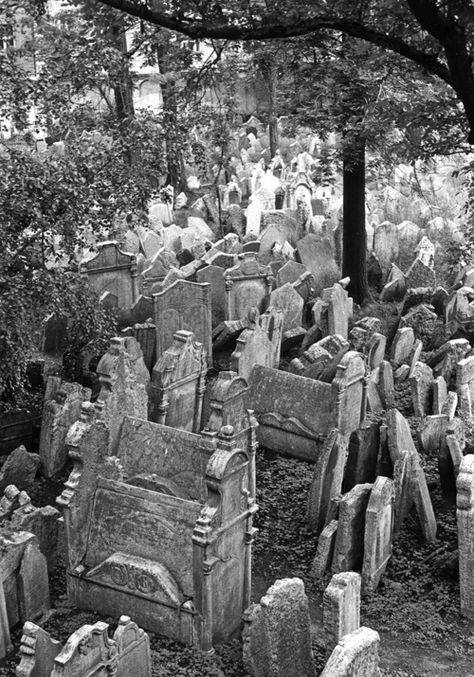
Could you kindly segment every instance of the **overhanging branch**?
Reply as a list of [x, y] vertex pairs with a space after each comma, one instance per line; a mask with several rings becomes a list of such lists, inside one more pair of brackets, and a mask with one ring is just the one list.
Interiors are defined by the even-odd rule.
[[255, 40], [283, 39], [305, 35], [323, 29], [330, 29], [340, 31], [352, 37], [358, 38], [394, 52], [412, 61], [443, 80], [452, 86], [450, 71], [435, 55], [419, 49], [395, 36], [379, 31], [354, 20], [325, 15], [321, 16], [306, 17], [292, 23], [267, 22], [253, 25], [225, 23], [204, 24], [193, 17], [179, 18], [137, 3], [132, 0], [97, 0], [101, 3], [167, 29], [181, 33], [193, 39], [219, 39], [248, 41]]

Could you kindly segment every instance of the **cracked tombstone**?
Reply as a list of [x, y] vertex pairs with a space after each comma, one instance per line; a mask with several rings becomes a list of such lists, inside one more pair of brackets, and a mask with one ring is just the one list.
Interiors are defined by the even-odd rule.
[[364, 553], [362, 571], [362, 584], [365, 591], [374, 591], [377, 587], [391, 556], [392, 548], [393, 516], [393, 508], [394, 494], [393, 481], [386, 477], [378, 476], [374, 484], [367, 507], [364, 540]]

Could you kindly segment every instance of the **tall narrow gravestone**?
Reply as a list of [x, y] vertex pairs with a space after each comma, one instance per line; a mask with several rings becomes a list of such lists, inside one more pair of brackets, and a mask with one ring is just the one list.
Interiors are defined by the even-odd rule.
[[472, 583], [474, 575], [474, 455], [465, 455], [462, 460], [456, 484], [457, 490], [457, 518], [459, 553], [459, 566], [461, 609], [462, 615], [474, 620], [474, 588]]
[[323, 601], [323, 617], [326, 647], [331, 651], [338, 642], [346, 635], [360, 628], [360, 601], [361, 579], [360, 574], [350, 571], [335, 574], [324, 592]]
[[366, 513], [366, 518], [364, 542], [364, 554], [362, 572], [362, 583], [365, 590], [370, 591], [375, 590], [386, 567], [392, 551], [393, 511], [394, 492], [393, 481], [380, 475], [375, 482], [370, 497]]

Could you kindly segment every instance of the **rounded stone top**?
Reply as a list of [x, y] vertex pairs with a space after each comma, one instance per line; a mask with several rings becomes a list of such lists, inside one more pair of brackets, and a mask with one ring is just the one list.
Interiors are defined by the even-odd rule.
[[234, 427], [231, 425], [226, 425], [221, 427], [221, 434], [225, 436], [232, 436], [234, 433]]

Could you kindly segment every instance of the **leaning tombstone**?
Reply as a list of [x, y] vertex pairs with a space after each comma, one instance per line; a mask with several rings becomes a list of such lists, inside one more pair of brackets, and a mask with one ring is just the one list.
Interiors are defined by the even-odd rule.
[[393, 481], [386, 477], [380, 476], [375, 481], [370, 497], [366, 513], [366, 517], [364, 541], [364, 554], [362, 570], [362, 582], [364, 590], [373, 591], [377, 588], [379, 581], [385, 570], [391, 555], [392, 549], [393, 515], [393, 502], [394, 498]]
[[338, 520], [331, 520], [324, 528], [320, 535], [319, 535], [316, 553], [312, 563], [311, 572], [312, 579], [318, 579], [322, 578], [326, 571], [330, 570], [334, 552], [335, 542], [337, 536]]
[[244, 612], [243, 645], [243, 660], [245, 669], [254, 677], [315, 677], [311, 644], [309, 607], [302, 580], [294, 578], [278, 580], [272, 585], [261, 599], [259, 604], [253, 604]]
[[331, 571], [336, 573], [360, 569], [363, 559], [363, 548], [366, 512], [373, 484], [359, 484], [354, 487], [346, 494], [342, 495], [338, 503], [339, 509], [338, 526]]

